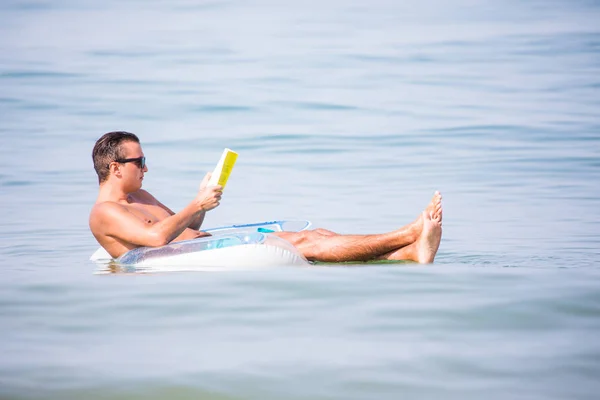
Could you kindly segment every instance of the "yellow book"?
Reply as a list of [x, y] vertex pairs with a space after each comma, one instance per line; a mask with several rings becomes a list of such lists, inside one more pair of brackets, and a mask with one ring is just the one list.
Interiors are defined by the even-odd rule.
[[228, 148], [225, 148], [218, 163], [215, 168], [209, 181], [208, 185], [212, 186], [219, 185], [225, 188], [227, 182], [238, 156], [238, 153], [235, 152]]

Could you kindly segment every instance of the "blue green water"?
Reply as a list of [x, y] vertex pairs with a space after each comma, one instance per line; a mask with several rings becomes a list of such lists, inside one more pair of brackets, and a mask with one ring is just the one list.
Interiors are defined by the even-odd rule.
[[[59, 0], [55, 1], [4, 1], [0, 8], [0, 398], [5, 399], [199, 399], [596, 399], [600, 388], [600, 198], [600, 5], [594, 1], [481, 1], [341, 2], [213, 1], [96, 2]], [[87, 260], [98, 246], [87, 227], [87, 216], [98, 189], [90, 152], [97, 137], [110, 130], [128, 130], [140, 135], [149, 167], [143, 185], [173, 209], [180, 209], [193, 199], [204, 173], [212, 169], [225, 146], [240, 154], [220, 207], [207, 215], [206, 226], [280, 219], [310, 219], [315, 226], [346, 233], [390, 231], [414, 219], [437, 189], [444, 195], [444, 235], [435, 265], [328, 266], [245, 272], [94, 275], [96, 267]]]

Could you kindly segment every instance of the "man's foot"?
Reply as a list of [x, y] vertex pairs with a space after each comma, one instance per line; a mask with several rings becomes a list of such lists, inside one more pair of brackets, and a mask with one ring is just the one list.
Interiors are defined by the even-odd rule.
[[439, 220], [441, 224], [442, 216], [442, 197], [440, 192], [436, 191], [433, 196], [430, 203], [428, 205], [425, 210], [432, 218], [437, 217], [439, 217]]
[[441, 223], [443, 215], [443, 211], [441, 201], [441, 194], [436, 192], [428, 206], [411, 225], [410, 228], [414, 233], [414, 237], [413, 242], [396, 250], [380, 256], [376, 259], [385, 260], [410, 260], [422, 263], [431, 263], [436, 255], [441, 239], [442, 230]]
[[[439, 216], [440, 224], [442, 219], [442, 197], [439, 191], [436, 191], [433, 196], [430, 202], [426, 207], [425, 212], [433, 218], [435, 216]], [[422, 212], [412, 224], [416, 229], [419, 235], [422, 231], [423, 227], [423, 214]]]
[[414, 260], [420, 263], [432, 263], [438, 250], [441, 239], [442, 231], [441, 223], [442, 213], [441, 205], [439, 209], [431, 213], [424, 211], [422, 215], [423, 225], [423, 229], [419, 238], [415, 243], [415, 252], [416, 252]]

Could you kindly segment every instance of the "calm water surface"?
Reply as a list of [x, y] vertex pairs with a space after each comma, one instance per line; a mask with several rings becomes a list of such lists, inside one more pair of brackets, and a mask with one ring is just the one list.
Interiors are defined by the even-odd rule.
[[[0, 248], [0, 399], [198, 399], [456, 399], [595, 399], [600, 388], [600, 227], [600, 92], [600, 8], [595, 1], [496, 1], [342, 2], [213, 1], [98, 2], [61, 0], [32, 2], [6, 1], [0, 7]], [[90, 155], [95, 140], [105, 131], [130, 130], [141, 136], [149, 168], [143, 185], [171, 207], [179, 210], [192, 199], [205, 172], [212, 169], [225, 146], [241, 154], [221, 206], [207, 215], [206, 226], [290, 218], [309, 219], [317, 226], [345, 233], [376, 233], [394, 229], [414, 219], [437, 188], [444, 194], [444, 237], [434, 266], [410, 264], [297, 268], [248, 272], [97, 275], [88, 258], [98, 246], [87, 228], [87, 216], [98, 189]]]

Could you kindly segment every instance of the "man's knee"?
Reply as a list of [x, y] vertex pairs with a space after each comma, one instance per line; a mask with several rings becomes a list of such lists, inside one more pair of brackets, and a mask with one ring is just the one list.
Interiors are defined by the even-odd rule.
[[313, 231], [323, 236], [332, 236], [337, 235], [336, 233], [325, 229], [319, 228], [318, 228]]
[[320, 235], [314, 230], [306, 230], [308, 231], [303, 231], [299, 232], [299, 237], [302, 243], [309, 243], [314, 241]]
[[329, 236], [328, 234], [324, 234], [316, 230], [309, 230], [297, 232], [294, 238], [294, 242], [293, 244], [299, 247], [306, 248], [313, 248], [317, 247], [323, 240]]
[[295, 246], [300, 246], [312, 240], [314, 240], [312, 231], [300, 231], [298, 232], [287, 232], [275, 233], [275, 235], [279, 236], [293, 244]]

